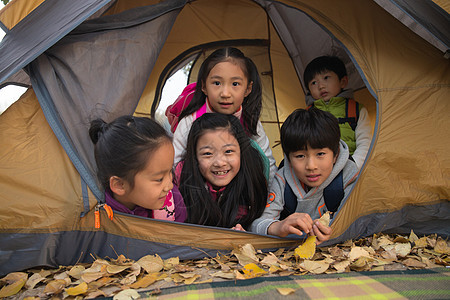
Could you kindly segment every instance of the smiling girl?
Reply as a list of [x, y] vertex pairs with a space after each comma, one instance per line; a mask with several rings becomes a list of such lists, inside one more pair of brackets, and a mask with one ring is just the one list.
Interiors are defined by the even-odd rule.
[[97, 165], [97, 176], [105, 191], [105, 201], [113, 210], [143, 217], [184, 222], [186, 218], [186, 209], [181, 195], [172, 182], [174, 151], [171, 139], [163, 128], [155, 121], [147, 118], [128, 116], [121, 116], [109, 124], [100, 119], [93, 120], [90, 127], [89, 134], [95, 146], [95, 157]]
[[228, 115], [216, 113], [210, 113], [198, 118], [193, 124], [188, 137], [186, 153], [182, 162], [179, 189], [185, 201], [188, 214], [187, 222], [197, 224], [224, 227], [248, 228], [251, 223], [262, 214], [265, 206], [267, 194], [267, 182], [265, 176], [260, 152], [253, 147], [241, 124], [237, 118], [232, 115]]

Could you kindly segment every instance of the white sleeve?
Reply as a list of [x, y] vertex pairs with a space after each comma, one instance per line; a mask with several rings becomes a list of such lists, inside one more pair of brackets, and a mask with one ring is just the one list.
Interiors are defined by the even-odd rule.
[[269, 182], [269, 186], [278, 170], [275, 159], [272, 152], [270, 145], [270, 142], [268, 138], [260, 121], [258, 121], [257, 128], [257, 132], [258, 136], [254, 136], [252, 137], [257, 143], [261, 148], [269, 160], [270, 164]]
[[370, 145], [372, 136], [371, 135], [371, 124], [367, 109], [364, 107], [361, 108], [360, 113], [355, 131], [356, 145], [356, 150], [352, 156], [355, 162], [359, 169], [361, 168], [364, 162], [368, 152]]
[[188, 135], [193, 122], [193, 118], [192, 115], [190, 115], [185, 117], [180, 121], [179, 122], [177, 128], [174, 133], [173, 140], [174, 152], [175, 150], [174, 164], [176, 164], [183, 159], [184, 153], [186, 149]]

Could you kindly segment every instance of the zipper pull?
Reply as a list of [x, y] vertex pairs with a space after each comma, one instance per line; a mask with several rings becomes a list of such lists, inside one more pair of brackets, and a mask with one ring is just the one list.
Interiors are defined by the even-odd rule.
[[95, 219], [95, 228], [98, 229], [100, 228], [100, 216], [99, 209], [100, 205], [98, 203], [95, 207], [95, 213], [94, 211]]

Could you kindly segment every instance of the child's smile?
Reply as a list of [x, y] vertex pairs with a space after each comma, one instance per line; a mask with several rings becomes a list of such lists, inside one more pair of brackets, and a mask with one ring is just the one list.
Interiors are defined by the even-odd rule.
[[226, 129], [218, 128], [220, 129], [206, 131], [198, 140], [196, 148], [197, 158], [199, 165], [200, 172], [205, 179], [207, 181], [215, 188], [219, 188], [227, 186], [234, 178], [238, 173], [240, 169], [240, 147], [235, 137]]

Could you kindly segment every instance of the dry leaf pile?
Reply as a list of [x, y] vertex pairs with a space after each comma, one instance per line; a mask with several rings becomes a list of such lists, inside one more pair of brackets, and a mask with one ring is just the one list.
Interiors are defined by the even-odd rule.
[[[134, 299], [139, 297], [138, 292], [146, 291], [147, 295], [157, 295], [161, 288], [183, 284], [192, 284], [228, 280], [241, 280], [263, 276], [276, 276], [333, 273], [357, 271], [408, 269], [417, 269], [450, 266], [450, 248], [449, 242], [435, 235], [418, 238], [412, 231], [409, 236], [379, 234], [368, 238], [347, 242], [329, 247], [316, 247], [314, 236], [308, 238], [303, 244], [293, 249], [280, 249], [273, 253], [265, 253], [255, 250], [252, 245], [248, 244], [237, 247], [230, 254], [197, 260], [181, 261], [176, 257], [163, 260], [159, 255], [147, 255], [136, 261], [129, 259], [122, 255], [118, 255], [117, 259], [97, 259], [91, 264], [80, 264], [52, 269], [29, 270], [25, 272], [14, 272], [0, 279], [0, 298], [28, 299], [41, 298], [76, 299], [114, 296], [114, 299]], [[283, 289], [278, 292], [287, 295], [293, 291]]]

